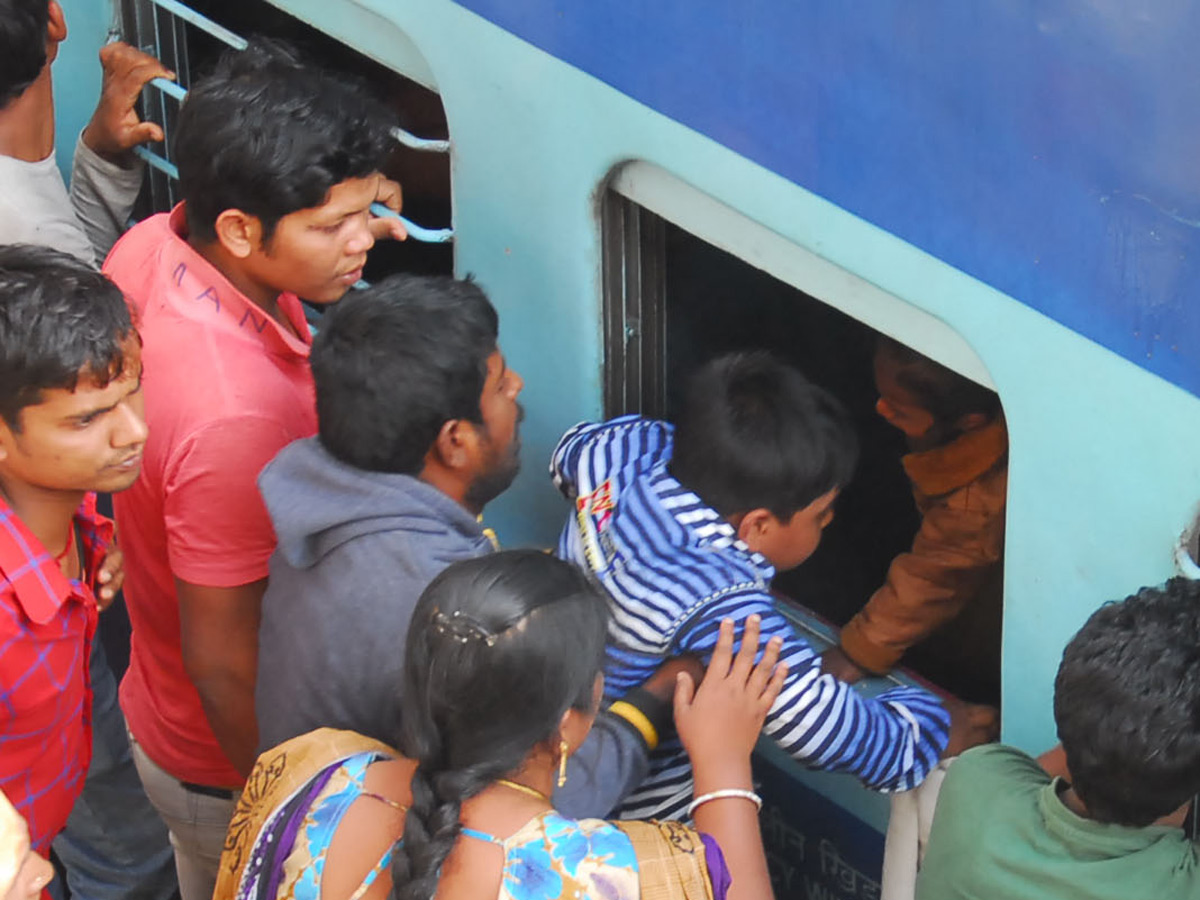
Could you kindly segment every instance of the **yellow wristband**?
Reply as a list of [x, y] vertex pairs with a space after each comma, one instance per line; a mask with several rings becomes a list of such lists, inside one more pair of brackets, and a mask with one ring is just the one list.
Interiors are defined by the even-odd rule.
[[635, 706], [623, 700], [618, 700], [610, 705], [609, 711], [621, 717], [631, 724], [641, 735], [645, 741], [649, 750], [653, 751], [657, 746], [659, 739], [657, 731], [647, 716]]

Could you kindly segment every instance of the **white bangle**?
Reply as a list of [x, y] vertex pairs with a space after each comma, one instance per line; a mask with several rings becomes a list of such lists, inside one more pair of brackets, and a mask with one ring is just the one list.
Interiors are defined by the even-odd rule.
[[745, 799], [755, 804], [757, 810], [761, 810], [763, 803], [762, 798], [753, 791], [737, 789], [724, 789], [707, 793], [694, 799], [687, 809], [686, 814], [690, 819], [698, 807], [710, 801], [729, 798]]

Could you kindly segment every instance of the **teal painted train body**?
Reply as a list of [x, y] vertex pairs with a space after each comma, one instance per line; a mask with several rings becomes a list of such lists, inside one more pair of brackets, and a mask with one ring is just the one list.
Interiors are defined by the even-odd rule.
[[[1193, 298], [1200, 271], [1200, 180], [1193, 173], [1200, 137], [1194, 102], [1200, 15], [1187, 3], [1042, 2], [911, 5], [889, 0], [852, 10], [844, 3], [519, 0], [271, 0], [276, 7], [379, 64], [436, 91], [444, 107], [451, 143], [454, 270], [480, 280], [502, 313], [501, 342], [511, 364], [525, 376], [524, 472], [487, 515], [507, 545], [551, 543], [567, 512], [545, 475], [544, 463], [559, 434], [578, 420], [603, 416], [623, 343], [604, 304], [615, 253], [603, 211], [614, 196], [872, 328], [895, 337], [998, 391], [1011, 440], [1003, 634], [1003, 739], [1034, 752], [1055, 741], [1050, 702], [1054, 672], [1065, 641], [1097, 605], [1189, 567], [1179, 543], [1195, 521], [1200, 489], [1200, 315]], [[786, 896], [854, 896], [823, 875], [822, 845], [867, 848], [853, 865], [873, 878], [887, 803], [843, 778], [810, 775], [763, 754], [786, 820], [767, 818], [779, 860], [796, 862]], [[61, 154], [95, 98], [91, 58], [113, 15], [101, 0], [65, 0], [73, 36], [56, 71], [63, 127]], [[803, 807], [831, 800], [848, 817], [837, 834], [808, 830]], [[798, 610], [796, 619], [819, 634], [824, 627]], [[625, 338], [637, 338], [642, 322], [627, 320]]]

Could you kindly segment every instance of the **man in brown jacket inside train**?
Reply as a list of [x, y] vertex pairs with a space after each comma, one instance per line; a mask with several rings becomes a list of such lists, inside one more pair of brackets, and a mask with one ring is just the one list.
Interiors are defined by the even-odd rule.
[[910, 550], [892, 560], [885, 582], [842, 630], [839, 644], [825, 653], [824, 669], [847, 681], [890, 671], [912, 647], [909, 659], [924, 674], [972, 702], [999, 702], [999, 663], [1008, 443], [998, 395], [893, 340], [882, 338], [875, 354], [875, 382], [880, 395], [876, 412], [906, 435], [910, 451], [901, 461], [912, 484], [921, 523]]

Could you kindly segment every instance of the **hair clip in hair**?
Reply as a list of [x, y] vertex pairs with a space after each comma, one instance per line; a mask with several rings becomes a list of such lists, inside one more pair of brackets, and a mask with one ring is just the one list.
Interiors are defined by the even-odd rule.
[[490, 631], [482, 624], [469, 615], [457, 610], [448, 615], [438, 609], [433, 613], [432, 622], [434, 630], [438, 633], [448, 636], [459, 643], [464, 644], [472, 640], [480, 640], [489, 647], [494, 646], [496, 639], [496, 634]]

